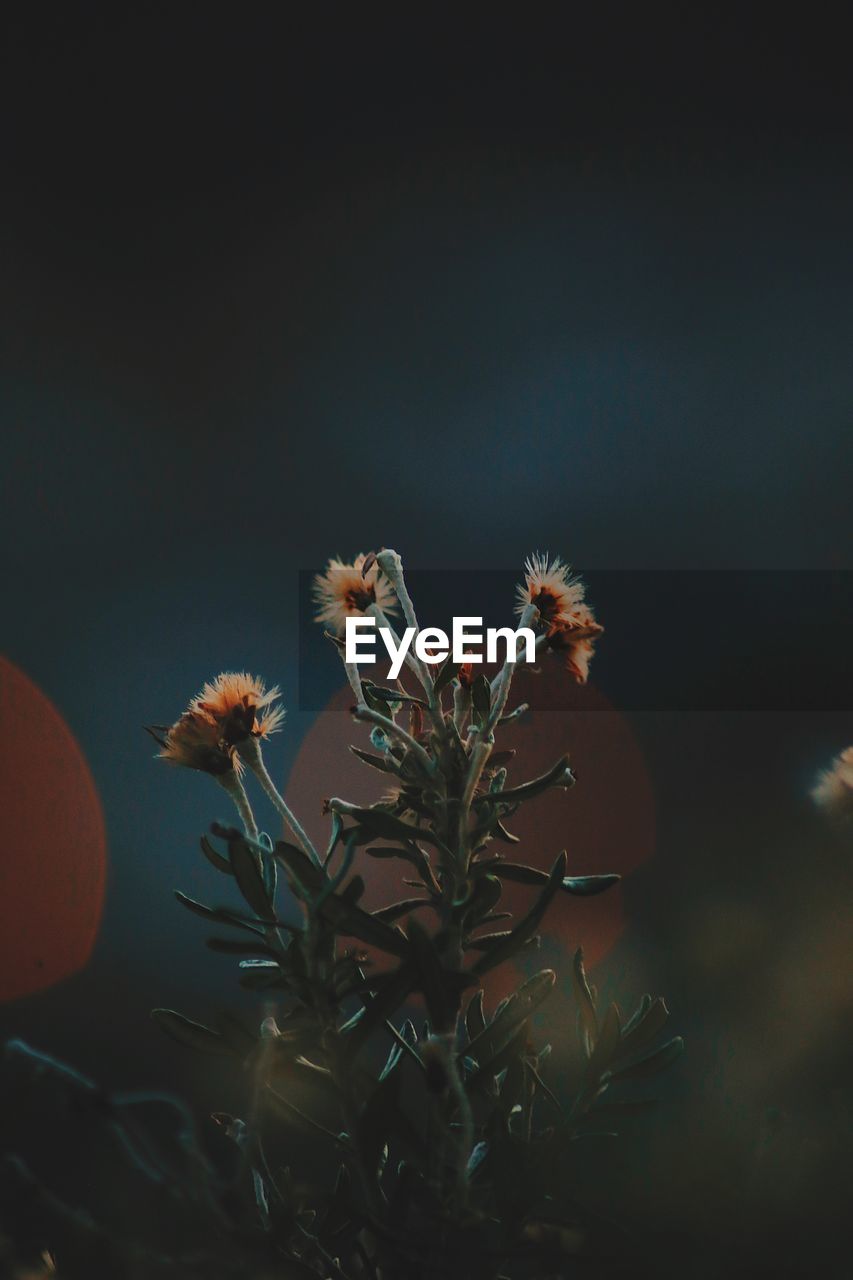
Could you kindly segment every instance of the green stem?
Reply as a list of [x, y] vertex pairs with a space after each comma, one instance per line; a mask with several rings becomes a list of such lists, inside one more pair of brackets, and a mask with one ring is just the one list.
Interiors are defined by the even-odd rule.
[[436, 772], [436, 764], [423, 747], [405, 730], [389, 717], [383, 715], [366, 706], [362, 705], [354, 710], [352, 714], [356, 720], [369, 722], [378, 726], [387, 734], [395, 738], [417, 759], [429, 776]]
[[253, 840], [257, 840], [258, 834], [258, 829], [248, 797], [236, 770], [232, 770], [225, 774], [217, 775], [216, 780], [233, 801], [238, 812], [246, 834]]
[[241, 757], [256, 776], [270, 800], [283, 819], [301, 847], [317, 866], [322, 866], [319, 856], [310, 839], [276, 787], [265, 766], [258, 740], [252, 736], [239, 743], [237, 749]]

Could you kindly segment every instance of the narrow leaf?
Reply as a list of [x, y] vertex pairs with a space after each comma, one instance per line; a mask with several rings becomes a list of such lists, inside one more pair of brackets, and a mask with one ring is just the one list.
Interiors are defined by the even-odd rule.
[[216, 1032], [169, 1009], [157, 1008], [152, 1011], [151, 1016], [171, 1038], [182, 1044], [209, 1054], [221, 1056], [231, 1056], [232, 1050], [223, 1037]]
[[472, 972], [477, 975], [484, 973], [511, 956], [536, 932], [537, 928], [555, 895], [565, 874], [566, 862], [566, 855], [563, 851], [556, 860], [541, 894], [531, 909], [519, 922], [504, 942], [494, 947], [473, 966]]
[[615, 1082], [631, 1079], [644, 1079], [655, 1075], [667, 1068], [676, 1061], [683, 1051], [684, 1043], [682, 1037], [676, 1037], [662, 1046], [651, 1054], [635, 1062], [619, 1068], [608, 1073], [607, 1079]]

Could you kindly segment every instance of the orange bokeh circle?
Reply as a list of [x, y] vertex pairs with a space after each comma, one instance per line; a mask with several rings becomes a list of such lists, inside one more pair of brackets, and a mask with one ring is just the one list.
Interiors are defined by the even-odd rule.
[[106, 873], [106, 834], [101, 804], [83, 752], [57, 708], [18, 667], [0, 655], [0, 777], [3, 781], [3, 802], [0, 811], [0, 1000], [9, 1000], [41, 991], [85, 966], [94, 945], [103, 908]]

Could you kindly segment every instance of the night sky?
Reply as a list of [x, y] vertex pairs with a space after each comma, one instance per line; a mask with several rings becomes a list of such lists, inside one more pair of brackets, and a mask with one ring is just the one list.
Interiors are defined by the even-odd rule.
[[[625, 885], [628, 928], [599, 978], [617, 989], [645, 979], [666, 994], [691, 1051], [670, 1090], [674, 1116], [618, 1172], [629, 1218], [643, 1215], [693, 1276], [715, 1275], [711, 1242], [755, 1275], [777, 1245], [798, 1276], [793, 1237], [834, 1245], [840, 1199], [834, 1136], [851, 1107], [842, 1048], [851, 1006], [842, 982], [850, 851], [816, 821], [806, 795], [815, 771], [850, 741], [851, 228], [853, 224], [846, 43], [815, 11], [791, 26], [735, 9], [692, 15], [609, 5], [539, 6], [496, 14], [440, 5], [393, 11], [361, 6], [154, 6], [29, 6], [3, 19], [0, 89], [3, 153], [0, 534], [4, 607], [0, 649], [55, 702], [86, 754], [104, 807], [110, 849], [103, 930], [89, 967], [63, 984], [0, 1009], [0, 1025], [114, 1085], [169, 1084], [197, 1095], [201, 1114], [236, 1085], [223, 1074], [203, 1080], [147, 1020], [154, 1003], [196, 1010], [215, 1004], [214, 982], [239, 1004], [230, 964], [209, 955], [170, 897], [173, 887], [204, 888], [194, 839], [222, 804], [212, 785], [155, 767], [141, 725], [171, 718], [216, 670], [247, 667], [282, 685], [291, 713], [274, 764], [284, 778], [337, 673], [319, 635], [308, 659], [299, 584], [328, 557], [392, 544], [423, 576], [429, 602], [468, 597], [493, 611], [486, 570], [511, 584], [528, 552], [548, 548], [579, 566], [607, 626], [597, 679], [641, 744], [657, 804], [655, 852]], [[787, 1117], [778, 1185], [756, 1192], [748, 1225], [735, 1211], [769, 1112]], [[52, 1157], [59, 1182], [103, 1179], [29, 1119], [11, 1143]]]

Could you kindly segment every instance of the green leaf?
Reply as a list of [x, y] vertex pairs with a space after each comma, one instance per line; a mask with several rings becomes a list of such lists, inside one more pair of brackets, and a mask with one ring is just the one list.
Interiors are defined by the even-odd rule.
[[575, 896], [592, 896], [605, 891], [620, 882], [621, 876], [617, 874], [606, 874], [564, 878], [561, 886], [564, 891]]
[[469, 1042], [473, 1040], [484, 1031], [486, 1024], [483, 1009], [484, 992], [481, 987], [472, 996], [465, 1013], [465, 1026]]
[[575, 953], [573, 967], [573, 986], [577, 1003], [581, 1040], [587, 1057], [591, 1057], [598, 1034], [598, 1023], [593, 996], [586, 975], [583, 958], [583, 950], [580, 946]]
[[406, 999], [417, 984], [417, 971], [412, 961], [404, 961], [394, 972], [374, 975], [369, 979], [371, 989], [366, 996], [364, 1010], [360, 1012], [361, 1016], [349, 1020], [345, 1027], [340, 1028], [341, 1035], [345, 1036], [350, 1055], [354, 1058], [365, 1042]]
[[503, 880], [529, 885], [538, 885], [546, 883], [548, 879], [548, 874], [540, 869], [527, 865], [501, 861], [497, 861], [490, 869], [492, 874]]
[[399, 1032], [394, 1033], [401, 1038], [393, 1043], [384, 1067], [379, 1077], [380, 1083], [394, 1070], [406, 1051], [403, 1045], [408, 1045], [412, 1050], [417, 1043], [417, 1032], [411, 1020], [407, 1019]]
[[229, 841], [229, 851], [231, 864], [238, 887], [249, 906], [262, 919], [267, 922], [274, 922], [275, 918], [274, 908], [269, 896], [267, 886], [264, 881], [261, 855], [241, 837], [232, 837]]
[[644, 1079], [653, 1076], [666, 1069], [676, 1061], [683, 1051], [685, 1041], [680, 1037], [675, 1037], [649, 1055], [635, 1062], [608, 1072], [605, 1078], [613, 1082], [618, 1082], [630, 1079]]
[[471, 688], [472, 705], [480, 725], [485, 725], [489, 718], [491, 707], [491, 693], [489, 681], [482, 672], [473, 682]]
[[330, 838], [324, 860], [324, 867], [327, 866], [341, 837], [344, 826], [342, 816], [338, 813], [332, 813]]
[[350, 744], [349, 749], [358, 759], [376, 769], [388, 774], [397, 774], [399, 771], [397, 764], [387, 757], [379, 756], [365, 751]]
[[405, 899], [375, 911], [371, 913], [373, 917], [386, 923], [390, 923], [424, 906], [432, 906], [433, 902], [431, 898], [418, 897]]
[[207, 837], [203, 835], [200, 839], [200, 847], [205, 856], [212, 865], [219, 871], [224, 874], [233, 875], [233, 871], [230, 863], [227, 858], [220, 854], [210, 842]]
[[371, 681], [363, 680], [362, 685], [364, 692], [381, 703], [400, 703], [404, 702], [416, 704], [425, 708], [428, 704], [422, 699], [399, 690], [376, 685]]
[[250, 922], [239, 914], [224, 908], [211, 908], [189, 897], [178, 890], [174, 890], [178, 902], [193, 913], [207, 920], [211, 920], [221, 924], [233, 925], [257, 935], [263, 937], [264, 931], [255, 923]]
[[339, 895], [342, 901], [350, 905], [355, 905], [363, 895], [365, 891], [365, 884], [363, 878], [356, 873], [342, 889]]
[[294, 892], [302, 901], [308, 902], [320, 894], [328, 884], [328, 879], [323, 869], [317, 866], [304, 850], [286, 841], [278, 840], [274, 848], [274, 856], [285, 869]]
[[479, 876], [475, 881], [472, 894], [465, 906], [465, 917], [466, 927], [471, 928], [483, 920], [493, 909], [497, 904], [501, 896], [502, 888], [500, 880], [492, 875]]
[[494, 794], [484, 793], [477, 797], [477, 804], [502, 803], [519, 803], [535, 796], [553, 787], [567, 788], [575, 782], [569, 766], [569, 756], [563, 756], [544, 774], [516, 787]]
[[201, 1024], [195, 1022], [172, 1010], [164, 1008], [155, 1008], [150, 1015], [170, 1037], [182, 1044], [209, 1054], [220, 1056], [231, 1056], [233, 1051], [223, 1036]]
[[491, 1083], [493, 1079], [519, 1059], [526, 1052], [529, 1036], [529, 1021], [525, 1018], [505, 1043], [481, 1064], [478, 1058], [478, 1068], [471, 1074], [466, 1082], [466, 1087], [470, 1090], [475, 1090]]
[[565, 873], [566, 863], [566, 855], [563, 851], [556, 860], [542, 892], [534, 905], [509, 934], [504, 942], [492, 948], [473, 966], [472, 973], [479, 975], [486, 972], [514, 954], [536, 931], [547, 909], [557, 892]]
[[369, 856], [380, 859], [398, 858], [409, 862], [418, 872], [427, 888], [432, 889], [433, 893], [440, 896], [441, 889], [436, 879], [429, 859], [423, 851], [416, 847], [402, 848], [398, 847], [386, 848], [379, 846], [369, 846], [365, 851]]
[[282, 969], [276, 962], [268, 959], [249, 959], [240, 961], [240, 973], [239, 982], [242, 987], [252, 990], [265, 990], [276, 985], [287, 986]]
[[644, 1048], [661, 1032], [669, 1017], [669, 1012], [663, 999], [658, 998], [649, 1003], [637, 1019], [623, 1032], [617, 1055], [618, 1059], [628, 1057]]
[[608, 1008], [602, 1021], [588, 1065], [589, 1077], [595, 1079], [604, 1071], [616, 1054], [620, 1045], [621, 1029], [619, 1013], [616, 1003], [611, 1003]]
[[413, 841], [422, 840], [435, 845], [441, 845], [441, 841], [429, 828], [413, 826], [385, 810], [378, 808], [358, 808], [350, 811], [350, 816], [369, 833], [368, 838]]
[[[612, 887], [620, 881], [621, 877], [615, 874], [570, 877], [565, 875], [560, 886], [562, 890], [575, 896], [591, 896], [602, 892]], [[545, 883], [548, 878], [547, 873], [529, 865], [500, 861], [490, 868], [491, 873], [503, 879], [516, 883], [535, 885]]]
[[[476, 1035], [469, 1042], [464, 1051], [465, 1055], [476, 1059], [480, 1067], [485, 1067], [513, 1036], [534, 1010], [550, 995], [556, 980], [555, 971], [545, 968], [533, 976], [500, 1006], [493, 1019]], [[466, 1014], [466, 1029], [469, 1023]], [[475, 1013], [473, 1021], [477, 1021]]]
[[646, 993], [641, 998], [639, 1005], [623, 1027], [623, 1037], [644, 1017], [651, 1005], [652, 1001], [650, 994]]
[[[464, 949], [488, 952], [501, 945], [511, 938], [511, 931], [501, 931], [470, 938], [464, 945]], [[541, 940], [539, 934], [534, 934], [516, 948], [516, 954], [522, 950], [539, 945]]]
[[434, 690], [437, 695], [444, 689], [457, 674], [461, 665], [460, 663], [454, 661], [449, 657], [442, 665], [436, 676], [434, 684]]
[[402, 957], [408, 955], [408, 948], [405, 939], [398, 929], [386, 923], [358, 907], [335, 895], [330, 895], [323, 903], [319, 913], [321, 918], [334, 925], [337, 930], [345, 935], [357, 938], [388, 953]]

